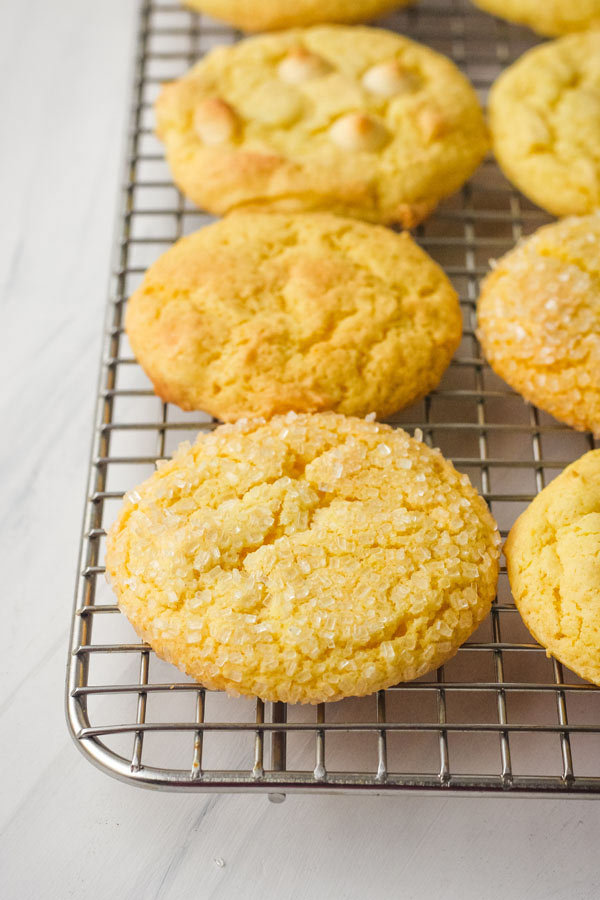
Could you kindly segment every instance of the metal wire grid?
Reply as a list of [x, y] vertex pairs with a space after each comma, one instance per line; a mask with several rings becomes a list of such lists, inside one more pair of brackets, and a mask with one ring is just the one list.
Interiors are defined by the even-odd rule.
[[[70, 727], [78, 745], [99, 767], [124, 780], [162, 789], [269, 791], [274, 799], [291, 790], [398, 790], [581, 794], [600, 791], [600, 688], [585, 683], [548, 658], [523, 627], [510, 596], [505, 571], [501, 572], [499, 594], [488, 619], [451, 662], [435, 673], [369, 697], [314, 707], [297, 707], [232, 698], [201, 688], [158, 659], [136, 636], [115, 605], [103, 579], [104, 536], [124, 492], [152, 472], [155, 459], [170, 455], [179, 441], [213, 427], [211, 419], [160, 403], [131, 354], [122, 327], [124, 303], [150, 262], [174, 240], [209, 221], [176, 192], [152, 129], [152, 103], [161, 82], [181, 74], [212, 45], [237, 39], [236, 32], [184, 10], [176, 1], [141, 3], [130, 126], [116, 252], [108, 309], [67, 681], [67, 708]], [[591, 436], [574, 433], [522, 401], [484, 365], [474, 332], [477, 283], [491, 258], [508, 250], [516, 240], [548, 219], [509, 186], [489, 159], [466, 187], [417, 230], [417, 239], [443, 266], [459, 291], [465, 322], [463, 342], [439, 389], [392, 421], [410, 429], [416, 427], [470, 476], [492, 508], [504, 534], [527, 503], [562, 467], [595, 444]], [[482, 100], [497, 73], [534, 42], [531, 34], [478, 12], [464, 0], [426, 0], [382, 22], [452, 57], [480, 91]]]

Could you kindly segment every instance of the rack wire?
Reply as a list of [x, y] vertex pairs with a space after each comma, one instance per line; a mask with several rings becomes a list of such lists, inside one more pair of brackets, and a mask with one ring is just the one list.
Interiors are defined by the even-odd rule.
[[[291, 791], [446, 792], [579, 795], [600, 793], [600, 688], [584, 682], [545, 655], [523, 626], [510, 595], [505, 569], [501, 571], [498, 596], [488, 618], [451, 661], [436, 672], [367, 697], [308, 707], [231, 698], [205, 689], [156, 657], [137, 637], [119, 610], [103, 576], [105, 534], [125, 492], [153, 471], [155, 460], [170, 455], [178, 443], [215, 426], [209, 417], [162, 404], [133, 358], [122, 328], [124, 305], [146, 268], [171, 242], [210, 221], [175, 190], [153, 129], [152, 106], [161, 82], [178, 76], [215, 44], [238, 40], [237, 32], [184, 9], [176, 0], [143, 0], [140, 7], [132, 100], [118, 230], [108, 306], [67, 676], [67, 718], [78, 747], [99, 767], [122, 780], [152, 788], [268, 792], [274, 800]], [[469, 477], [488, 502], [503, 534], [540, 489], [568, 463], [595, 445], [592, 436], [574, 432], [527, 404], [492, 373], [482, 358], [474, 331], [478, 282], [490, 259], [507, 251], [518, 238], [548, 221], [548, 217], [511, 188], [489, 158], [465, 187], [416, 230], [416, 239], [445, 269], [459, 293], [464, 316], [464, 339], [438, 390], [391, 421], [410, 430], [416, 427]], [[483, 101], [497, 74], [536, 41], [531, 33], [480, 13], [465, 0], [425, 0], [380, 22], [449, 55], [472, 81]]]

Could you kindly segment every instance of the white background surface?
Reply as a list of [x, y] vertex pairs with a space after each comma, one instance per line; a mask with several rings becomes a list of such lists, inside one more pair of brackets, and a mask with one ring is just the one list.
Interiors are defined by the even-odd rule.
[[260, 796], [155, 794], [124, 786], [92, 768], [69, 741], [63, 713], [63, 680], [111, 239], [135, 12], [133, 0], [53, 0], [0, 0], [0, 83], [2, 240], [0, 254], [2, 294], [1, 461], [2, 642], [0, 690], [0, 896], [6, 900], [33, 898], [323, 898], [402, 897], [410, 900], [514, 898], [576, 900], [599, 897], [598, 835], [600, 805], [597, 801], [489, 800], [400, 797], [292, 797], [277, 807]]

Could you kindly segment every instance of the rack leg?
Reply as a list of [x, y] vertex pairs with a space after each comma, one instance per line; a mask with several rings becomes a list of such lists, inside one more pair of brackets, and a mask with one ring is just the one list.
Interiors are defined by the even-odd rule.
[[[273, 731], [271, 738], [271, 769], [274, 771], [285, 771], [286, 767], [286, 733], [283, 731]], [[279, 702], [271, 703], [271, 718], [273, 723], [285, 723], [287, 720], [287, 709], [286, 704]], [[268, 794], [269, 801], [273, 803], [282, 803], [286, 798], [285, 793], [273, 792]]]

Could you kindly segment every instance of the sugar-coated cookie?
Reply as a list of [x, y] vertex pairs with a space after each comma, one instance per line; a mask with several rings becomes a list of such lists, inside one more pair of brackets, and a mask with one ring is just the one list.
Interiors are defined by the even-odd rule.
[[582, 677], [600, 685], [600, 449], [589, 452], [568, 467], [538, 495], [512, 528], [504, 548], [510, 582], [517, 606], [526, 625], [534, 637], [553, 656]]
[[585, 217], [571, 217], [540, 229], [497, 262], [491, 274], [483, 281], [478, 306], [478, 334], [486, 357], [494, 370], [529, 401], [575, 428], [600, 433], [600, 212]]
[[157, 652], [209, 688], [259, 696], [265, 700], [313, 703], [369, 693], [433, 669], [451, 657], [489, 611], [497, 580], [499, 536], [489, 511], [468, 480], [435, 450], [388, 426], [331, 413], [290, 415], [224, 426], [185, 445], [149, 479], [128, 496], [108, 536], [106, 564], [120, 607], [138, 632]]
[[589, 213], [600, 205], [600, 30], [569, 35], [556, 41], [545, 43], [529, 51], [503, 73], [492, 87], [489, 105], [490, 124], [495, 155], [506, 176], [528, 197], [540, 206], [558, 216]]
[[457, 295], [444, 273], [405, 231], [401, 235], [379, 226], [322, 213], [296, 215], [236, 213], [177, 242], [150, 267], [143, 282], [127, 304], [126, 329], [133, 351], [161, 397], [186, 409], [202, 409], [225, 421], [294, 410], [300, 412], [334, 409], [343, 413], [388, 415], [420, 398], [438, 383], [461, 339], [462, 322]]
[[184, 77], [165, 86], [156, 103], [157, 133], [165, 143], [167, 158], [178, 186], [197, 205], [219, 215], [235, 209], [278, 211], [326, 210], [373, 221], [412, 227], [432, 211], [441, 198], [457, 190], [476, 168], [489, 146], [481, 109], [472, 86], [448, 58], [392, 32], [363, 27], [325, 26], [251, 38], [213, 50]]
[[363, 22], [401, 6], [406, 5], [413, 0], [295, 0], [291, 2], [287, 0], [184, 0], [185, 5], [228, 23], [245, 31], [264, 31], [311, 25], [326, 22]]
[[522, 25], [526, 25], [542, 35], [556, 36], [600, 26], [600, 0], [473, 0], [475, 5], [494, 15]]

